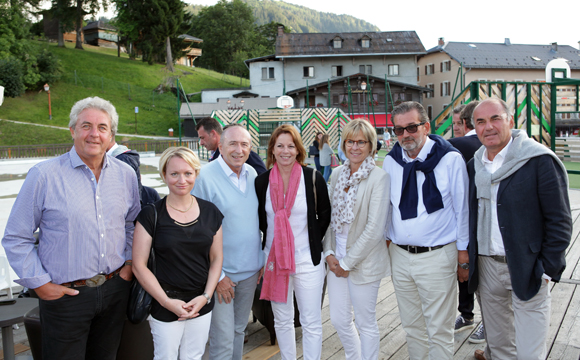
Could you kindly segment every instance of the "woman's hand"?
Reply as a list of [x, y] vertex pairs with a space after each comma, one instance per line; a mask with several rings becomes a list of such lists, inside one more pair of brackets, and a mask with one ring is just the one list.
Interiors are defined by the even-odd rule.
[[349, 275], [349, 271], [345, 271], [340, 265], [338, 265], [334, 272], [337, 277], [342, 277], [347, 278]]
[[185, 307], [186, 303], [183, 301], [178, 299], [174, 299], [168, 298], [162, 305], [163, 307], [172, 312], [178, 316], [179, 320], [187, 319], [189, 314]]
[[191, 300], [187, 303], [183, 305], [183, 308], [188, 312], [187, 317], [184, 317], [177, 320], [183, 320], [196, 317], [199, 316], [199, 312], [202, 307], [206, 305], [208, 300], [202, 295], [200, 295]]
[[330, 272], [331, 270], [334, 274], [336, 269], [338, 266], [339, 268], [339, 262], [335, 257], [334, 255], [330, 255], [326, 257], [326, 261], [328, 265]]

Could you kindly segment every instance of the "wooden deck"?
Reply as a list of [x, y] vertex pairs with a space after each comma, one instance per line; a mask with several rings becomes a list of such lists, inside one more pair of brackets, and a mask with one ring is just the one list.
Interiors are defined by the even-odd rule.
[[[549, 359], [558, 360], [580, 360], [580, 240], [580, 194], [571, 194], [571, 198], [573, 213], [574, 227], [571, 245], [567, 250], [567, 265], [560, 283], [556, 284], [552, 283], [552, 312], [548, 339]], [[397, 304], [392, 282], [389, 276], [382, 281], [378, 296], [376, 311], [381, 339], [379, 359], [387, 359], [400, 360], [409, 358], [406, 345], [405, 333], [401, 325]], [[248, 324], [248, 332], [249, 340], [244, 349], [244, 360], [280, 359], [278, 345], [271, 346], [267, 330], [258, 322]], [[344, 353], [341, 343], [331, 322], [329, 316], [328, 297], [325, 296], [322, 312], [323, 332], [322, 360], [344, 359]], [[475, 329], [469, 331], [465, 331], [455, 335], [455, 360], [472, 359], [475, 349], [484, 349], [485, 343], [476, 345], [469, 343], [467, 339]], [[301, 336], [302, 332], [300, 328], [296, 330], [298, 358], [302, 358]], [[480, 322], [482, 317], [476, 300], [475, 311], [475, 321]]]

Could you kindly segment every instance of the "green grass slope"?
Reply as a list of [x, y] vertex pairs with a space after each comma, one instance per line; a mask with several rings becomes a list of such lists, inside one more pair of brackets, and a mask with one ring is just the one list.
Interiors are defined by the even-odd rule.
[[[52, 112], [52, 121], [48, 115], [48, 97], [45, 91], [29, 91], [19, 98], [5, 98], [0, 110], [0, 119], [68, 127], [70, 109], [75, 102], [88, 96], [98, 96], [113, 102], [119, 114], [119, 133], [135, 133], [135, 126], [139, 135], [167, 135], [167, 128], [174, 128], [177, 132], [177, 97], [170, 93], [159, 94], [152, 91], [161, 84], [174, 84], [177, 76], [187, 93], [198, 92], [205, 88], [222, 88], [248, 86], [249, 80], [232, 77], [201, 69], [177, 66], [175, 73], [169, 73], [162, 64], [149, 65], [139, 60], [131, 60], [124, 54], [119, 59], [116, 50], [84, 45], [85, 51], [73, 49], [74, 44], [67, 43], [65, 48], [58, 48], [56, 44], [38, 43], [38, 46], [48, 47], [61, 61], [65, 73], [60, 81], [50, 85]], [[5, 131], [0, 128], [0, 145], [15, 145], [14, 138], [22, 145], [55, 143], [61, 137], [49, 134], [59, 130], [34, 127], [27, 130], [26, 126], [12, 126], [10, 131], [4, 123]], [[26, 132], [41, 133], [34, 136], [27, 136]], [[135, 107], [139, 107], [139, 112], [135, 118]], [[70, 134], [65, 133], [64, 137], [70, 139]], [[26, 133], [17, 135], [20, 129]]]

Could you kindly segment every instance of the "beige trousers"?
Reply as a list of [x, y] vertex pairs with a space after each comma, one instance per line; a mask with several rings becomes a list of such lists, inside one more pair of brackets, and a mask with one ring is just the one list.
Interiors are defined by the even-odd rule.
[[486, 350], [486, 356], [488, 360], [524, 360], [545, 359], [547, 351], [546, 342], [549, 327], [551, 299], [549, 286], [544, 279], [539, 292], [531, 299], [527, 301], [520, 300], [512, 291], [511, 280], [507, 264], [497, 262], [489, 257], [479, 256], [479, 284], [477, 293], [484, 320], [487, 345]]
[[419, 254], [412, 254], [392, 243], [389, 247], [392, 267], [392, 279], [397, 299], [402, 325], [406, 332], [406, 336], [409, 356], [411, 360], [440, 360], [453, 359], [454, 349], [454, 326], [457, 304], [457, 249], [455, 243], [451, 243], [440, 249]]

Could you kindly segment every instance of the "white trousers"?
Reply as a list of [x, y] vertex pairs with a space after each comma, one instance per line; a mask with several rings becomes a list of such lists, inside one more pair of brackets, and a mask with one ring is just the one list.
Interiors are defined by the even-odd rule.
[[546, 341], [548, 334], [550, 320], [551, 298], [549, 286], [543, 278], [539, 292], [531, 299], [527, 301], [520, 300], [512, 291], [511, 278], [507, 264], [500, 263], [488, 257], [479, 256], [478, 260], [479, 268], [479, 278], [478, 295], [485, 324], [484, 328], [487, 342], [486, 355], [488, 359], [501, 360], [509, 360], [513, 359], [524, 360], [545, 359], [547, 352]]
[[[333, 272], [329, 272], [327, 278], [330, 314], [331, 321], [343, 345], [346, 360], [374, 360], [378, 359], [380, 343], [380, 336], [376, 316], [376, 304], [380, 280], [365, 284], [354, 284], [349, 277], [345, 278], [337, 277]], [[355, 320], [353, 323], [353, 311]]]
[[201, 358], [205, 350], [205, 346], [209, 336], [209, 332], [212, 315], [212, 311], [204, 315], [184, 321], [163, 322], [155, 319], [150, 316], [149, 321], [154, 344], [154, 360], [169, 360], [178, 359], [178, 353], [180, 360], [196, 360]]
[[324, 262], [322, 260], [316, 267], [310, 262], [296, 265], [296, 273], [290, 277], [289, 282], [287, 303], [271, 302], [274, 318], [276, 335], [282, 360], [296, 360], [296, 346], [294, 322], [294, 303], [293, 298], [295, 293], [300, 316], [300, 321], [302, 329], [303, 359], [308, 360], [319, 360], [321, 356], [322, 342], [322, 321], [321, 316], [322, 294], [325, 272]]
[[392, 279], [396, 295], [402, 326], [406, 332], [408, 352], [411, 360], [453, 360], [454, 348], [454, 323], [457, 305], [457, 249], [455, 243], [449, 244], [438, 250], [417, 254], [410, 253], [393, 243], [389, 246], [392, 268]]

